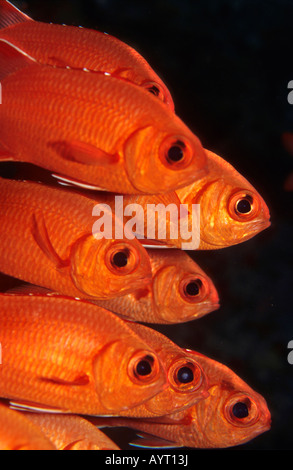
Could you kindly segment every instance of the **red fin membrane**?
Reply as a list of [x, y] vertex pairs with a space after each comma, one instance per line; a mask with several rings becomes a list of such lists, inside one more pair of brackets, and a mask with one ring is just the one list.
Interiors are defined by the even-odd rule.
[[33, 214], [32, 219], [32, 230], [31, 230], [33, 237], [40, 248], [50, 261], [55, 265], [57, 269], [61, 269], [68, 266], [69, 262], [61, 259], [55, 250], [53, 246], [49, 237], [45, 223], [43, 217]]
[[9, 407], [12, 409], [19, 411], [24, 411], [35, 412], [37, 411], [47, 413], [69, 413], [68, 411], [57, 408], [51, 407], [33, 402], [25, 401], [19, 401], [9, 400]]
[[49, 378], [47, 377], [40, 377], [41, 381], [64, 386], [83, 386], [88, 384], [89, 382], [89, 378], [86, 374], [77, 377], [71, 381], [69, 381], [56, 377]]
[[0, 3], [0, 29], [4, 29], [4, 28], [12, 26], [16, 24], [25, 22], [29, 21], [33, 21], [30, 17], [26, 15], [19, 10], [13, 5], [9, 2], [5, 0], [1, 0]]
[[20, 70], [25, 67], [36, 63], [35, 59], [31, 57], [23, 51], [7, 41], [3, 39], [0, 39], [0, 82], [4, 80], [7, 76]]

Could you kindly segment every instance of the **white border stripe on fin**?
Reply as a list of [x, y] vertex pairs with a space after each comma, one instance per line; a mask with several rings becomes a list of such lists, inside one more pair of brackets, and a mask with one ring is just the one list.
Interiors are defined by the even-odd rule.
[[56, 179], [64, 183], [67, 183], [76, 186], [81, 187], [85, 189], [94, 190], [105, 191], [105, 189], [100, 187], [87, 184], [83, 183], [81, 183], [73, 179], [71, 179], [59, 176], [60, 175], [54, 174], [52, 172], [51, 176]]

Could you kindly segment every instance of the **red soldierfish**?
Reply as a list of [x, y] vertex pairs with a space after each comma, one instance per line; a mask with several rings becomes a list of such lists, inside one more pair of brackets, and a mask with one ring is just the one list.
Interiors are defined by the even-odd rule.
[[5, 160], [25, 161], [47, 169], [71, 182], [113, 192], [134, 194], [143, 193], [162, 193], [188, 184], [206, 173], [206, 154], [199, 140], [177, 116], [153, 95], [131, 83], [97, 72], [88, 72], [81, 70], [59, 68], [40, 64], [20, 50], [0, 39], [0, 79], [2, 87], [2, 103], [0, 107], [0, 159]]
[[170, 93], [166, 86], [142, 56], [131, 47], [118, 39], [108, 34], [85, 28], [46, 23], [34, 21], [29, 17], [20, 11], [8, 1], [0, 0], [0, 38], [5, 39], [24, 51], [41, 63], [45, 65], [83, 69], [102, 72], [129, 81], [146, 89], [168, 105], [170, 109], [174, 112], [174, 104]]
[[[127, 326], [157, 353], [160, 358], [161, 363], [167, 375], [167, 387], [162, 391], [152, 398], [141, 404], [130, 409], [122, 410], [119, 413], [120, 416], [135, 417], [153, 417], [166, 415], [185, 408], [207, 397], [208, 381], [204, 370], [194, 357], [192, 353], [182, 349], [165, 336], [157, 331], [140, 324], [130, 322], [126, 322]], [[11, 290], [7, 293], [19, 295], [34, 295], [55, 297], [60, 294], [47, 292], [37, 286], [21, 286]]]
[[181, 348], [164, 335], [151, 328], [136, 323], [128, 322], [129, 327], [147, 343], [159, 356], [168, 378], [168, 384], [167, 388], [139, 406], [121, 412], [120, 415], [137, 418], [142, 417], [148, 418], [172, 414], [179, 410], [183, 410], [208, 397], [209, 382], [204, 369], [199, 361], [198, 362], [193, 353]]
[[0, 369], [0, 396], [9, 399], [14, 405], [45, 410], [49, 407], [58, 412], [100, 415], [115, 414], [141, 404], [163, 390], [167, 385], [167, 379], [158, 356], [125, 322], [113, 314], [88, 302], [60, 296], [52, 297], [44, 295], [0, 294], [1, 311], [0, 324], [0, 340], [2, 348], [2, 363]]
[[[135, 442], [138, 446], [153, 447], [181, 447], [204, 448], [222, 448], [235, 446], [247, 442], [270, 429], [271, 417], [265, 399], [251, 388], [229, 368], [196, 352], [189, 351], [199, 363], [205, 372], [209, 382], [209, 396], [183, 411], [164, 417], [145, 420], [141, 419], [111, 418], [100, 421], [100, 425], [119, 426], [127, 426], [138, 430], [151, 436], [139, 440]], [[94, 423], [99, 425], [98, 418]]]
[[233, 168], [227, 161], [206, 149], [208, 160], [208, 174], [201, 179], [186, 187], [175, 190], [180, 200], [181, 204], [200, 204], [200, 240], [199, 249], [218, 249], [241, 243], [251, 238], [266, 228], [270, 226], [270, 216], [268, 208], [265, 202], [259, 194], [248, 181]]
[[[73, 297], [100, 299], [124, 294], [148, 285], [151, 280], [151, 268], [148, 254], [138, 240], [96, 238], [99, 234], [92, 235], [95, 219], [92, 214], [97, 201], [62, 188], [54, 188], [38, 183], [0, 179], [0, 219], [1, 223], [0, 240], [1, 249], [0, 256], [0, 270], [4, 273], [30, 283], [39, 285]], [[113, 224], [119, 222], [113, 217]]]
[[25, 417], [41, 429], [41, 430], [54, 445], [57, 450], [121, 450], [108, 436], [87, 420], [77, 415], [66, 415], [43, 413], [31, 413], [24, 413]]
[[[193, 353], [179, 347], [164, 335], [146, 326], [131, 322], [126, 322], [127, 326], [148, 345], [151, 349], [157, 353], [167, 376], [167, 387], [152, 398], [130, 409], [121, 410], [118, 416], [137, 417], [141, 417], [146, 418], [166, 415], [186, 408], [208, 396], [208, 381], [204, 370], [198, 361], [194, 357]], [[28, 295], [43, 297], [58, 298], [59, 294], [46, 291], [38, 286], [28, 286], [15, 287], [6, 293], [20, 295]]]
[[21, 413], [16, 411], [12, 410], [7, 406], [0, 404], [0, 450], [57, 450], [53, 444], [37, 424], [34, 423]]
[[184, 251], [171, 249], [148, 249], [152, 270], [152, 281], [147, 287], [139, 289], [126, 295], [107, 300], [97, 301], [98, 304], [114, 312], [136, 321], [151, 323], [180, 323], [197, 319], [219, 308], [219, 297], [213, 282], [203, 271]]

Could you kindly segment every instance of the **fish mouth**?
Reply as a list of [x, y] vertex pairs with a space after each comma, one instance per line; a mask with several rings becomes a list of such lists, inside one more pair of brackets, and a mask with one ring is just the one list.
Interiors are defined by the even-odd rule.
[[226, 243], [219, 243], [212, 241], [209, 240], [207, 236], [205, 239], [205, 237], [201, 235], [200, 239], [200, 243], [203, 243], [209, 245], [210, 247], [214, 247], [218, 249], [222, 249], [227, 247], [236, 245], [249, 240], [271, 226], [271, 221], [269, 220], [265, 220], [265, 221], [257, 223], [254, 230], [238, 238], [236, 234], [235, 236], [230, 238]]
[[210, 302], [203, 303], [204, 307], [202, 308], [200, 313], [195, 313], [189, 320], [198, 319], [202, 317], [219, 309], [220, 309], [221, 306], [219, 302], [215, 302], [211, 303], [212, 302]]

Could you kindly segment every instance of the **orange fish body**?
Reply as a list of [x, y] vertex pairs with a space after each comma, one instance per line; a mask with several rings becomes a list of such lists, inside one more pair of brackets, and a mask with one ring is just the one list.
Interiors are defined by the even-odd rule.
[[15, 160], [35, 164], [73, 182], [112, 192], [136, 194], [141, 193], [161, 193], [190, 183], [206, 172], [206, 154], [199, 140], [178, 117], [153, 95], [131, 83], [97, 72], [88, 72], [81, 70], [59, 68], [39, 64], [10, 44], [0, 40], [0, 76], [3, 100], [0, 109], [0, 159], [5, 160]]
[[[30, 283], [39, 285], [73, 297], [96, 299], [115, 297], [147, 285], [151, 280], [151, 267], [147, 252], [137, 240], [96, 238], [97, 234], [93, 235], [93, 227], [96, 219], [92, 214], [97, 201], [61, 188], [51, 188], [40, 183], [0, 179], [0, 220], [2, 226], [0, 236], [1, 251], [0, 256], [0, 270], [4, 273]], [[110, 213], [109, 220], [114, 220]], [[114, 237], [114, 227], [112, 231]]]
[[105, 434], [95, 426], [85, 419], [76, 415], [64, 415], [44, 413], [25, 413], [26, 418], [39, 427], [49, 440], [53, 443], [57, 450], [120, 450], [120, 448]]
[[151, 246], [177, 248], [181, 248], [184, 241], [181, 236], [180, 229], [180, 223], [188, 224], [188, 213], [186, 209], [182, 214], [179, 199], [175, 192], [169, 192], [165, 194], [143, 195], [114, 195], [110, 193], [103, 192], [95, 193], [91, 190], [92, 198], [97, 194], [97, 199], [110, 207], [113, 213], [121, 219], [125, 225], [133, 234], [137, 238], [138, 238], [145, 247]]
[[207, 175], [184, 188], [177, 189], [176, 193], [179, 198], [181, 204], [200, 204], [200, 240], [199, 249], [205, 250], [210, 249], [219, 249], [243, 242], [251, 238], [270, 225], [270, 215], [266, 203], [250, 183], [231, 166], [227, 161], [210, 151], [206, 150], [208, 161], [208, 171]]
[[[119, 418], [115, 419], [109, 418], [109, 426], [119, 425], [130, 427], [156, 437], [136, 440], [135, 444], [148, 447], [168, 447], [215, 448], [225, 448], [239, 445], [247, 442], [270, 429], [271, 419], [265, 399], [259, 394], [253, 390], [229, 368], [196, 352], [189, 351], [205, 371], [209, 384], [209, 396], [205, 399], [186, 409], [168, 416], [149, 420], [127, 419]], [[107, 425], [107, 420], [104, 420], [103, 425]], [[95, 424], [99, 425], [97, 420]]]
[[[137, 196], [127, 195], [124, 199], [124, 204], [142, 201], [145, 212], [149, 204], [157, 206], [161, 203], [166, 207], [173, 205], [178, 214], [183, 214], [177, 225], [179, 229], [177, 238], [172, 238], [168, 235], [159, 237], [158, 229], [153, 240], [148, 235], [147, 228], [145, 224], [143, 244], [163, 245], [191, 250], [197, 249], [202, 250], [219, 249], [241, 243], [251, 238], [266, 228], [270, 225], [270, 216], [268, 208], [264, 200], [251, 184], [229, 163], [213, 152], [206, 150], [208, 162], [206, 175], [198, 179], [191, 184], [173, 191], [165, 193], [161, 201], [154, 195]], [[199, 221], [192, 213], [192, 205], [199, 205]], [[181, 236], [181, 222], [183, 223], [185, 238]], [[184, 248], [183, 243], [189, 244], [189, 248]], [[192, 241], [192, 235], [186, 239], [186, 235], [194, 233]], [[199, 230], [199, 244], [196, 235]], [[108, 195], [109, 202], [114, 196]], [[171, 233], [169, 224], [167, 234]], [[287, 189], [290, 184], [288, 179]], [[188, 210], [188, 216], [184, 212]], [[199, 229], [197, 229], [197, 223], [199, 223]]]
[[147, 286], [124, 296], [120, 296], [112, 299], [99, 301], [96, 303], [114, 312], [137, 321], [153, 323], [181, 323], [200, 318], [204, 315], [219, 308], [219, 298], [215, 287], [212, 281], [192, 259], [183, 251], [171, 249], [147, 249], [152, 268], [152, 282]]
[[1, 404], [0, 407], [0, 450], [57, 450], [53, 444], [46, 436], [39, 427], [17, 411], [12, 410], [8, 407]]
[[0, 0], [0, 38], [7, 40], [33, 57], [42, 64], [63, 67], [68, 67], [81, 69], [85, 68], [91, 71], [100, 71], [131, 82], [146, 89], [168, 105], [174, 112], [174, 104], [170, 93], [166, 86], [142, 56], [131, 47], [118, 39], [108, 34], [86, 28], [45, 23], [34, 21], [16, 8], [8, 1]]
[[138, 405], [160, 392], [166, 387], [167, 379], [157, 354], [118, 317], [103, 309], [86, 302], [64, 297], [53, 297], [41, 295], [1, 294], [0, 342], [2, 347], [2, 363], [0, 369], [0, 396], [8, 399], [15, 404], [43, 409], [51, 408], [60, 412], [95, 415], [114, 414]]

